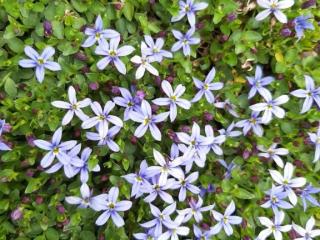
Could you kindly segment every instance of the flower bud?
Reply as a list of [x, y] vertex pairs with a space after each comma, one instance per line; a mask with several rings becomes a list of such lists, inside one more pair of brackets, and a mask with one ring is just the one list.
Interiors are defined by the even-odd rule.
[[89, 88], [94, 91], [99, 89], [99, 84], [96, 82], [92, 82], [90, 83], [89, 84]]
[[11, 212], [10, 216], [12, 220], [12, 221], [16, 221], [21, 219], [23, 216], [22, 210], [21, 208], [17, 208]]
[[291, 33], [292, 33], [290, 29], [288, 28], [283, 28], [283, 30], [282, 28], [280, 32], [281, 36], [286, 37], [290, 37]]
[[44, 34], [46, 37], [50, 37], [52, 35], [53, 31], [51, 22], [47, 20], [45, 20], [43, 24]]
[[234, 21], [237, 17], [237, 14], [235, 13], [231, 13], [227, 15], [227, 21], [230, 22]]
[[306, 2], [302, 3], [301, 7], [302, 9], [306, 9], [311, 7], [315, 5], [316, 5], [316, 0], [307, 0], [309, 1], [304, 1]]
[[88, 60], [87, 55], [86, 57], [85, 53], [81, 52], [78, 52], [74, 54], [75, 59], [80, 60], [78, 61], [83, 61], [84, 62]]

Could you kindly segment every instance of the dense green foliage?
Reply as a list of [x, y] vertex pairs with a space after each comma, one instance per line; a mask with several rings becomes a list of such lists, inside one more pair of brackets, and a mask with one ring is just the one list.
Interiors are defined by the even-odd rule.
[[[134, 83], [138, 90], [144, 90], [148, 101], [161, 95], [154, 76], [147, 74], [139, 81], [135, 80], [135, 68], [128, 56], [122, 58], [127, 68], [127, 75], [121, 75], [111, 66], [100, 72], [95, 65], [101, 57], [94, 54], [94, 47], [82, 49], [81, 44], [85, 38], [83, 31], [85, 25], [93, 25], [97, 15], [101, 15], [105, 27], [112, 28], [120, 32], [123, 44], [135, 46], [135, 54], [140, 54], [140, 44], [145, 34], [165, 37], [165, 49], [169, 50], [176, 40], [171, 33], [172, 28], [185, 32], [190, 28], [185, 19], [176, 23], [170, 23], [170, 18], [178, 12], [178, 0], [127, 0], [123, 3], [104, 0], [37, 1], [27, 0], [22, 1], [0, 0], [0, 117], [12, 126], [11, 132], [5, 134], [4, 139], [12, 144], [13, 151], [0, 152], [0, 239], [34, 240], [81, 239], [90, 240], [105, 236], [105, 239], [133, 239], [132, 233], [141, 232], [140, 223], [150, 219], [149, 206], [141, 199], [133, 200], [133, 207], [124, 214], [126, 226], [117, 230], [111, 221], [101, 227], [95, 226], [95, 220], [99, 214], [89, 209], [79, 209], [64, 202], [65, 196], [79, 195], [79, 178], [66, 179], [62, 171], [48, 175], [38, 166], [44, 151], [27, 144], [29, 138], [50, 139], [53, 133], [60, 125], [65, 112], [50, 105], [53, 100], [67, 100], [67, 88], [72, 85], [77, 87], [79, 100], [87, 97], [103, 103], [114, 97], [112, 86], [128, 87]], [[214, 65], [217, 72], [215, 81], [225, 82], [224, 88], [216, 93], [221, 100], [229, 99], [236, 106], [241, 119], [249, 118], [250, 114], [249, 105], [262, 100], [256, 96], [253, 101], [247, 99], [249, 89], [245, 77], [254, 75], [255, 65], [261, 64], [265, 74], [277, 78], [269, 87], [275, 97], [305, 87], [303, 75], [308, 74], [314, 78], [316, 86], [320, 86], [320, 28], [316, 22], [320, 17], [319, 6], [301, 10], [301, 1], [297, 1], [293, 7], [285, 12], [290, 20], [302, 14], [314, 16], [315, 31], [306, 31], [304, 36], [299, 42], [294, 36], [286, 37], [279, 34], [284, 25], [272, 18], [258, 23], [254, 18], [259, 10], [254, 1], [218, 0], [204, 0], [210, 4], [208, 8], [197, 13], [197, 26], [196, 35], [201, 38], [201, 44], [193, 47], [191, 57], [186, 57], [180, 52], [174, 53], [174, 59], [166, 59], [160, 64], [154, 64], [160, 74], [161, 79], [173, 78], [173, 85], [182, 84], [188, 87], [184, 98], [191, 99], [196, 92], [192, 80], [192, 76], [203, 79]], [[284, 120], [275, 119], [268, 125], [264, 126], [265, 133], [263, 137], [253, 135], [230, 138], [223, 144], [224, 158], [227, 162], [233, 161], [237, 166], [232, 172], [232, 179], [222, 179], [225, 169], [218, 163], [215, 154], [208, 155], [206, 167], [198, 170], [201, 174], [198, 183], [205, 187], [212, 183], [217, 191], [206, 195], [205, 204], [216, 203], [216, 209], [223, 210], [231, 200], [235, 201], [238, 216], [244, 217], [246, 223], [236, 227], [234, 235], [228, 238], [223, 232], [212, 239], [242, 239], [247, 236], [253, 239], [261, 229], [257, 216], [272, 216], [272, 211], [259, 206], [272, 182], [268, 169], [277, 167], [270, 161], [264, 161], [257, 156], [256, 145], [268, 146], [276, 140], [291, 153], [283, 158], [297, 166], [296, 174], [303, 176], [316, 187], [319, 187], [319, 178], [320, 161], [312, 163], [315, 147], [307, 143], [308, 132], [316, 132], [320, 118], [320, 111], [315, 107], [305, 114], [300, 114], [302, 100], [292, 97], [283, 107], [287, 112]], [[162, 142], [155, 141], [149, 133], [135, 142], [132, 137], [138, 124], [128, 120], [115, 139], [122, 151], [114, 154], [105, 147], [97, 147], [95, 142], [86, 140], [85, 131], [81, 129], [81, 121], [77, 118], [64, 128], [63, 140], [73, 139], [94, 149], [88, 164], [93, 167], [98, 161], [102, 168], [100, 172], [91, 174], [89, 185], [97, 195], [114, 186], [119, 186], [121, 198], [130, 198], [131, 186], [120, 176], [136, 171], [143, 159], [153, 163], [152, 148], [168, 154], [172, 143], [168, 135], [169, 130], [177, 131], [184, 125], [191, 126], [194, 119], [203, 128], [206, 123], [217, 129], [226, 128], [236, 119], [225, 111], [214, 107], [203, 99], [188, 110], [179, 109], [177, 120], [173, 124], [168, 121], [161, 126]], [[40, 51], [48, 44], [56, 49], [54, 59], [63, 67], [61, 72], [47, 72], [42, 84], [36, 81], [33, 69], [24, 69], [18, 66], [18, 61], [26, 57], [23, 50], [26, 44]], [[301, 225], [312, 215], [320, 221], [320, 209], [311, 206], [304, 213], [300, 202], [294, 209], [286, 211], [288, 218]], [[53, 34], [44, 33], [44, 20], [51, 21]], [[10, 216], [15, 209], [21, 209], [22, 217], [14, 221]], [[206, 112], [213, 114], [213, 120], [208, 121], [203, 117]], [[123, 111], [118, 108], [112, 114], [122, 117]], [[212, 225], [213, 220], [207, 217], [203, 222]], [[98, 90], [90, 88], [90, 83], [98, 84]], [[234, 14], [237, 18], [231, 19], [230, 14]]]

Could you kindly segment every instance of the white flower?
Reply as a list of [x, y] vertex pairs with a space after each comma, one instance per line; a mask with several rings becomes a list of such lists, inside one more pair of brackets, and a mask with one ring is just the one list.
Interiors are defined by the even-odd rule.
[[315, 220], [313, 216], [307, 221], [305, 229], [300, 226], [299, 226], [294, 223], [292, 225], [293, 228], [301, 237], [294, 239], [297, 240], [311, 240], [316, 237], [319, 236], [320, 236], [320, 229], [312, 230], [315, 224]]
[[296, 205], [297, 201], [297, 197], [295, 193], [292, 188], [296, 188], [304, 186], [306, 183], [306, 179], [302, 177], [294, 178], [292, 178], [293, 173], [294, 169], [293, 165], [291, 163], [287, 162], [284, 168], [284, 173], [282, 177], [281, 173], [275, 170], [269, 170], [271, 176], [275, 182], [279, 184], [288, 195], [290, 202], [294, 205]]
[[261, 21], [267, 17], [271, 14], [275, 14], [273, 15], [282, 23], [287, 23], [287, 18], [285, 14], [280, 10], [284, 9], [289, 8], [294, 5], [294, 0], [281, 0], [283, 1], [275, 0], [257, 0], [258, 5], [263, 8], [265, 8], [265, 10], [264, 10], [257, 15], [255, 19], [258, 21]]

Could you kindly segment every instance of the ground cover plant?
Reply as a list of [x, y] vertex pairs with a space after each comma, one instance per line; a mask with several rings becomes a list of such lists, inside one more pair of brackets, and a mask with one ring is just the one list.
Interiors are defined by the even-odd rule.
[[260, 0], [256, 1], [216, 0], [136, 0], [114, 1], [99, 0], [41, 1], [23, 0], [19, 1], [1, 0], [0, 5], [0, 239], [35, 240], [80, 239], [152, 239], [156, 240], [177, 239], [277, 239], [320, 239], [319, 180], [320, 156], [320, 3], [313, 0]]

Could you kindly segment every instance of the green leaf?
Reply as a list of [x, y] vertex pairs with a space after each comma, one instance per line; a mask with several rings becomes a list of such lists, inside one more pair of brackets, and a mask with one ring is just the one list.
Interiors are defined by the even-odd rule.
[[9, 77], [8, 77], [5, 82], [4, 88], [7, 94], [11, 97], [15, 98], [17, 95], [17, 88], [15, 82]]
[[257, 42], [261, 40], [262, 39], [262, 35], [260, 33], [253, 31], [248, 31], [243, 34], [243, 39], [244, 41]]
[[49, 240], [59, 240], [59, 235], [58, 231], [52, 228], [48, 228], [45, 232], [46, 239]]
[[52, 23], [53, 35], [59, 39], [63, 39], [64, 37], [64, 27], [63, 23], [60, 22], [55, 20], [56, 21], [52, 21]]
[[241, 188], [237, 188], [232, 191], [232, 195], [234, 195], [236, 197], [240, 199], [254, 199], [255, 197], [255, 195], [248, 191], [244, 189]]
[[128, 21], [132, 21], [134, 13], [134, 6], [133, 4], [129, 2], [125, 2], [124, 7], [122, 9], [124, 15]]

